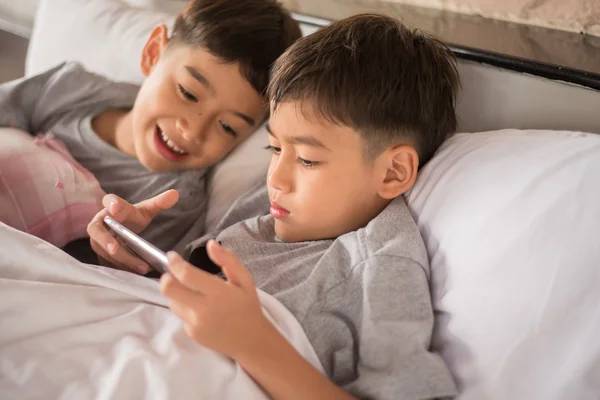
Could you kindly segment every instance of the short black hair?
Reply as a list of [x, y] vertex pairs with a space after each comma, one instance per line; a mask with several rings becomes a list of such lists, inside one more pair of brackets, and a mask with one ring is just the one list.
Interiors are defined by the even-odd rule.
[[176, 19], [169, 45], [183, 44], [202, 47], [225, 62], [239, 62], [242, 74], [260, 95], [265, 96], [269, 77], [269, 71], [276, 59], [294, 42], [301, 37], [301, 32], [298, 24], [278, 2], [273, 0], [191, 0]]
[[444, 140], [455, 132], [457, 122], [455, 110], [459, 78], [454, 55], [444, 43], [418, 30], [410, 29], [394, 18], [372, 14], [361, 14], [335, 22], [296, 42], [277, 61], [272, 72], [268, 94], [273, 110], [280, 102], [299, 101], [312, 105], [317, 113], [331, 122], [350, 127], [359, 133], [367, 144], [365, 154], [371, 160], [389, 146], [402, 143], [408, 139], [418, 152], [421, 166], [429, 160]]

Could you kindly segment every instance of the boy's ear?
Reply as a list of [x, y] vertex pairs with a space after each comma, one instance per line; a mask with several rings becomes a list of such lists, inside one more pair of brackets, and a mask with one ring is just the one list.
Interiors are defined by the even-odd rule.
[[164, 25], [159, 25], [154, 28], [142, 51], [141, 64], [141, 70], [144, 76], [148, 76], [161, 57], [169, 41], [168, 34], [168, 28]]
[[401, 145], [388, 149], [378, 157], [382, 173], [383, 179], [379, 184], [378, 195], [385, 199], [393, 199], [403, 194], [412, 188], [416, 180], [419, 163], [419, 156], [413, 146]]

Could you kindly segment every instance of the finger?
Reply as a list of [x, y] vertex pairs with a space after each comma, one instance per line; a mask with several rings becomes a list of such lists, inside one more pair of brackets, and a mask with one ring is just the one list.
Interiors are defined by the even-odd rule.
[[148, 219], [152, 219], [160, 212], [168, 209], [172, 207], [176, 204], [179, 199], [179, 195], [177, 190], [172, 189], [164, 192], [150, 199], [141, 202], [136, 204], [136, 208]]
[[160, 279], [160, 285], [161, 293], [172, 301], [183, 305], [190, 308], [197, 307], [200, 305], [204, 297], [203, 295], [195, 291], [191, 290], [179, 282], [169, 273], [164, 273]]
[[109, 229], [107, 229], [102, 219], [108, 214], [108, 210], [104, 209], [96, 215], [92, 221], [88, 224], [87, 228], [87, 232], [90, 238], [92, 243], [96, 243], [101, 249], [106, 249], [109, 254], [112, 254], [116, 252], [118, 246], [118, 242]]
[[129, 267], [120, 263], [112, 258], [113, 257], [109, 255], [101, 249], [96, 250], [94, 245], [92, 243], [92, 247], [96, 253], [98, 257], [99, 265], [115, 269], [117, 269], [135, 273], [136, 272]]
[[107, 211], [114, 219], [120, 222], [124, 221], [129, 214], [136, 210], [135, 209], [134, 206], [125, 200], [114, 194], [106, 194], [102, 200], [102, 204]]
[[195, 267], [187, 262], [178, 254], [176, 252], [170, 251], [167, 255], [169, 262], [168, 267], [169, 271], [177, 281], [187, 288], [194, 291], [208, 295], [225, 283], [221, 278]]
[[105, 208], [106, 213], [103, 215], [109, 215], [114, 219], [134, 232], [138, 233], [146, 227], [150, 221], [133, 205], [121, 198], [113, 194], [109, 194], [104, 196], [102, 203]]
[[148, 263], [142, 259], [134, 252], [119, 238], [117, 238], [118, 246], [115, 252], [112, 254], [112, 258], [117, 262], [125, 266], [129, 269], [141, 274], [145, 274], [150, 271], [150, 267]]
[[140, 274], [144, 275], [149, 272], [150, 268], [147, 264], [134, 257], [134, 260], [127, 259], [125, 262], [120, 261], [123, 257], [116, 258], [113, 255], [109, 254], [101, 248], [99, 248], [96, 244], [92, 242], [92, 247], [95, 252], [98, 256], [100, 263], [100, 265], [108, 267], [122, 270]]
[[193, 325], [189, 323], [184, 323], [184, 330], [187, 336], [189, 337], [197, 343], [202, 343], [202, 339], [197, 333], [195, 329], [194, 325]]
[[249, 272], [233, 252], [224, 248], [214, 240], [210, 240], [207, 244], [207, 253], [213, 262], [222, 268], [224, 274], [229, 282], [237, 286], [247, 289], [254, 289], [255, 287], [253, 280]]
[[88, 226], [87, 230], [90, 237], [92, 248], [97, 254], [107, 260], [110, 264], [118, 265], [121, 269], [132, 270], [141, 274], [146, 274], [150, 269], [147, 263], [135, 255], [127, 248], [116, 239], [100, 220], [102, 212], [94, 220]]
[[144, 229], [148, 225], [149, 221], [142, 215], [136, 207], [120, 197], [113, 194], [109, 194], [103, 197], [102, 203], [106, 211], [105, 215], [109, 215], [114, 219], [134, 232], [138, 233]]
[[197, 321], [197, 318], [195, 318], [193, 310], [186, 306], [180, 303], [173, 301], [171, 301], [168, 306], [174, 314], [180, 318], [184, 323], [189, 324], [194, 324], [193, 321]]
[[124, 265], [114, 260], [110, 260], [100, 256], [98, 257], [99, 261], [99, 264], [102, 266], [114, 269], [116, 269], [133, 273], [137, 273], [139, 272], [135, 271], [126, 265]]

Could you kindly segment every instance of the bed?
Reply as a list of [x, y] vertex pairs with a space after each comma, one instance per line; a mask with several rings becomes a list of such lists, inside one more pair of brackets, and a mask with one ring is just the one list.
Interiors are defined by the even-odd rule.
[[[459, 134], [447, 141], [421, 173], [414, 189], [405, 196], [425, 239], [432, 265], [432, 299], [437, 318], [432, 343], [448, 364], [461, 392], [460, 400], [533, 399], [593, 399], [600, 398], [600, 314], [597, 309], [600, 302], [600, 202], [600, 76], [455, 46], [463, 86], [458, 100]], [[3, 321], [20, 322], [7, 306], [0, 308], [0, 387], [13, 389], [11, 398], [43, 398], [48, 392], [67, 398], [195, 398], [199, 389], [190, 385], [181, 391], [179, 372], [192, 380], [194, 361], [190, 343], [177, 333], [177, 323], [170, 319], [155, 285], [117, 271], [86, 272], [73, 276], [51, 270], [62, 256], [52, 247], [2, 225], [0, 259], [0, 304], [10, 304], [27, 316], [34, 285], [65, 284], [59, 312], [65, 327], [92, 333], [94, 324], [119, 329], [118, 321], [130, 317], [123, 330], [138, 340], [124, 345], [117, 332], [92, 342], [70, 335], [71, 343], [60, 342], [62, 347], [53, 348], [51, 337], [31, 348], [16, 327], [5, 325]], [[65, 59], [76, 59], [89, 69], [119, 80], [141, 82], [136, 58], [149, 30], [157, 23], [171, 24], [181, 2], [98, 0], [40, 0], [27, 59], [27, 74], [37, 73]], [[213, 228], [234, 199], [265, 174], [269, 157], [262, 149], [268, 135], [261, 129], [214, 170], [210, 188], [207, 229]], [[296, 13], [306, 35], [329, 21]], [[29, 277], [28, 290], [8, 289], [26, 281], [13, 266], [20, 265]], [[45, 382], [34, 360], [40, 354], [39, 366], [56, 368]], [[204, 398], [226, 398], [218, 389], [205, 389]], [[46, 264], [30, 270], [27, 266], [43, 258], [43, 254], [52, 254]], [[299, 347], [305, 346], [300, 331], [289, 330]], [[71, 311], [80, 319], [67, 317], [74, 298], [79, 303]], [[74, 271], [77, 266], [66, 257], [62, 261]], [[235, 366], [225, 365], [231, 375], [236, 376]], [[91, 354], [101, 361], [91, 363]], [[86, 355], [78, 360], [79, 349]], [[93, 52], [85, 43], [94, 43]], [[53, 302], [50, 294], [43, 301]]]

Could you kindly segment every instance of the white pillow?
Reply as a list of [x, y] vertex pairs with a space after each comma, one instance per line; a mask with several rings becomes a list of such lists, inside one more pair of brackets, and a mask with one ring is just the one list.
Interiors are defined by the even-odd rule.
[[446, 142], [422, 172], [414, 189], [406, 196], [425, 240], [431, 261], [433, 306], [437, 314], [434, 341], [453, 372], [465, 400], [520, 399], [597, 399], [600, 395], [600, 171], [600, 135], [569, 132], [504, 130], [458, 136]]
[[[65, 60], [77, 60], [87, 69], [112, 79], [140, 84], [144, 81], [139, 66], [142, 49], [152, 29], [162, 22], [171, 28], [176, 14], [186, 4], [186, 0], [41, 0], [39, 5], [27, 55], [26, 74], [31, 75], [47, 70]], [[267, 144], [266, 133], [262, 127], [255, 135], [243, 143], [214, 170], [209, 190], [206, 231], [212, 230], [235, 199], [266, 175], [270, 154], [261, 148]]]
[[89, 71], [99, 73], [113, 80], [130, 82], [139, 84], [144, 80], [140, 68], [141, 52], [153, 28], [161, 23], [171, 27], [174, 21], [176, 11], [170, 14], [146, 7], [144, 1], [96, 0], [40, 0], [26, 58], [26, 75], [34, 75], [46, 70], [64, 61], [71, 60], [80, 62]]
[[263, 126], [235, 150], [222, 162], [213, 169], [209, 187], [209, 206], [207, 212], [205, 226], [206, 233], [215, 230], [221, 219], [236, 199], [240, 197], [244, 192], [261, 179], [265, 180], [272, 154], [263, 148], [268, 145], [268, 133]]

